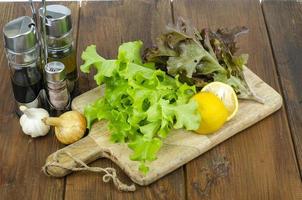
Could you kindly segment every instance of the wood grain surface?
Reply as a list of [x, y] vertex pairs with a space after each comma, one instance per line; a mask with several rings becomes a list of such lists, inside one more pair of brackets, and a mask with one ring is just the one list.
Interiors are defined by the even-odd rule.
[[[64, 146], [58, 143], [51, 131], [47, 136], [35, 139], [31, 139], [28, 135], [23, 134], [19, 125], [19, 120], [14, 111], [15, 109], [14, 99], [11, 87], [9, 71], [2, 38], [2, 30], [4, 25], [9, 21], [24, 15], [31, 15], [29, 4], [19, 3], [0, 3], [0, 28], [1, 32], [0, 47], [0, 93], [2, 94], [0, 102], [0, 159], [0, 199], [10, 200], [19, 199], [61, 199], [64, 192], [64, 179], [53, 179], [45, 176], [41, 171], [41, 167], [45, 161], [45, 158], [53, 151]], [[75, 29], [77, 31], [78, 9], [76, 3], [64, 3], [72, 9]], [[37, 8], [40, 6], [36, 3]]]
[[281, 86], [285, 101], [291, 131], [300, 168], [300, 177], [302, 173], [302, 119], [301, 115], [302, 111], [302, 67], [302, 2], [280, 2], [264, 1], [263, 6], [263, 10], [267, 26], [271, 41], [274, 56], [277, 67], [279, 78], [281, 82]]
[[[186, 178], [188, 199], [301, 199], [301, 182], [299, 178], [294, 152], [292, 146], [291, 137], [284, 108], [261, 122], [226, 141], [206, 154], [186, 165]], [[268, 37], [259, 1], [251, 0], [230, 0], [226, 1], [222, 0], [213, 1], [209, 0], [200, 1], [196, 0], [175, 0], [175, 14], [188, 18], [199, 28], [206, 26], [214, 29], [220, 27], [231, 27], [239, 25], [248, 27], [251, 31], [246, 35], [242, 35], [239, 41], [240, 52], [244, 52], [250, 55], [248, 67], [270, 85], [278, 91], [280, 91], [275, 67], [272, 55]], [[225, 163], [220, 162], [225, 159]]]
[[[10, 84], [9, 73], [3, 47], [2, 39], [0, 39], [0, 92], [2, 96], [0, 102], [0, 199], [73, 199], [200, 199], [302, 199], [302, 187], [292, 141], [294, 138], [298, 159], [301, 165], [300, 141], [301, 133], [301, 103], [300, 80], [301, 75], [300, 62], [301, 8], [299, 3], [286, 4], [275, 1], [264, 2], [263, 13], [258, 0], [174, 0], [175, 14], [190, 18], [198, 28], [209, 26], [213, 28], [224, 26], [247, 25], [250, 29], [250, 33], [239, 40], [241, 52], [250, 53], [249, 67], [261, 78], [275, 89], [284, 93], [286, 106], [273, 115], [254, 126], [240, 133], [171, 174], [148, 187], [139, 187], [136, 193], [120, 193], [110, 184], [103, 184], [101, 176], [91, 173], [80, 173], [69, 176], [66, 180], [46, 177], [40, 170], [49, 154], [62, 147], [54, 137], [52, 133], [45, 137], [33, 140], [23, 134], [19, 128], [18, 119], [14, 113], [13, 95]], [[170, 7], [167, 0], [122, 0], [109, 2], [83, 2], [82, 8], [78, 7], [77, 3], [67, 3], [72, 9], [75, 23], [79, 25], [77, 34], [78, 46], [78, 64], [81, 63], [80, 54], [87, 44], [96, 44], [100, 53], [108, 57], [114, 57], [120, 43], [127, 40], [141, 39], [150, 46], [153, 38], [163, 30], [166, 23], [171, 21]], [[30, 14], [30, 8], [24, 3], [0, 3], [0, 31], [6, 22], [24, 14]], [[95, 85], [91, 77], [81, 73], [79, 81], [81, 92], [87, 91]], [[93, 163], [93, 166], [116, 166], [109, 161], [104, 159]], [[119, 170], [118, 175], [123, 177], [124, 182], [130, 180]], [[271, 47], [273, 51], [278, 72], [275, 67]], [[278, 81], [278, 73], [281, 81], [281, 90]], [[288, 108], [288, 120], [284, 108]], [[263, 15], [265, 16], [268, 33], [267, 32]], [[293, 138], [291, 138], [290, 129], [292, 130]], [[271, 38], [272, 47], [269, 40]]]
[[[95, 44], [99, 53], [108, 58], [112, 58], [116, 57], [118, 47], [122, 42], [136, 40], [142, 40], [146, 46], [152, 45], [152, 39], [165, 29], [165, 25], [170, 22], [171, 16], [170, 11], [169, 2], [165, 0], [154, 1], [142, 0], [135, 1], [131, 0], [122, 0], [124, 1], [100, 2], [85, 2], [81, 8], [78, 42], [78, 58], [82, 52], [89, 44]], [[77, 199], [126, 199], [167, 199], [168, 197], [172, 199], [185, 199], [184, 175], [182, 167], [165, 178], [148, 187], [139, 187], [137, 192], [133, 193], [121, 193], [116, 190], [112, 184], [106, 184], [102, 182], [102, 176], [91, 173], [85, 173], [73, 174], [67, 178], [66, 187], [65, 198], [74, 200]], [[96, 162], [91, 166], [99, 166], [103, 167], [112, 166], [117, 169], [119, 168], [110, 161], [104, 159]], [[83, 84], [89, 84], [89, 89], [96, 86], [92, 75], [90, 75], [88, 81]], [[120, 169], [118, 171], [119, 176], [122, 176], [124, 181], [129, 182], [129, 180]]]

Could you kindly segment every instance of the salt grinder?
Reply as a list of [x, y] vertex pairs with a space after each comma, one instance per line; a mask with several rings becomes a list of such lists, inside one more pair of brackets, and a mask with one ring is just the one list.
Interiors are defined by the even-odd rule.
[[[72, 24], [71, 13], [70, 9], [62, 5], [47, 5], [46, 8], [46, 14], [45, 18], [46, 30], [47, 50], [48, 54], [48, 62], [57, 61], [62, 62], [65, 66], [67, 84], [69, 92], [72, 92], [74, 89], [78, 78], [76, 60], [76, 53], [73, 42], [73, 33]], [[39, 13], [42, 24], [43, 21], [43, 8], [39, 8]]]
[[4, 44], [6, 51], [6, 56], [8, 60], [8, 64], [10, 68], [10, 74], [13, 92], [17, 105], [17, 114], [23, 114], [19, 109], [19, 105], [24, 105], [28, 107], [39, 107], [42, 102], [40, 92], [43, 86], [42, 73], [40, 59], [40, 51], [37, 36], [37, 32], [35, 24], [32, 18], [27, 16], [23, 16], [9, 22], [4, 26], [3, 30], [4, 40]]
[[63, 63], [55, 61], [51, 62], [50, 62], [45, 65], [45, 77], [47, 86], [46, 91], [47, 89], [47, 96], [48, 102], [50, 106], [50, 110], [61, 111], [65, 111], [69, 109], [70, 103], [70, 96], [67, 87], [65, 72], [65, 67]]

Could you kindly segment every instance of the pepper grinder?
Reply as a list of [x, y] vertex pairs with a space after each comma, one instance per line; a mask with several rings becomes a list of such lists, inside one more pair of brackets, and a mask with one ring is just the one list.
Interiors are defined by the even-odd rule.
[[55, 61], [51, 62], [50, 62], [45, 65], [45, 75], [46, 83], [47, 97], [48, 103], [50, 107], [49, 109], [52, 114], [59, 114], [70, 109], [70, 96], [67, 87], [65, 73], [65, 67], [63, 63]]
[[[66, 75], [68, 90], [71, 94], [74, 90], [77, 82], [78, 77], [76, 61], [76, 51], [74, 47], [73, 40], [73, 34], [71, 14], [71, 10], [63, 5], [47, 5], [46, 8], [45, 22], [47, 46], [48, 62], [57, 61], [62, 62], [65, 67]], [[39, 13], [42, 24], [43, 21], [43, 8], [39, 8]]]

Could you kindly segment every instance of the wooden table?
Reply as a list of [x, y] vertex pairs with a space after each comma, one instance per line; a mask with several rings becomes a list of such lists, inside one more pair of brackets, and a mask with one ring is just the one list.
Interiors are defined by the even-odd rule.
[[[198, 28], [207, 27], [213, 28], [243, 25], [249, 27], [250, 33], [239, 40], [240, 51], [248, 53], [250, 57], [248, 66], [266, 82], [283, 95], [284, 99], [284, 105], [281, 110], [246, 130], [240, 133], [153, 184], [147, 187], [139, 187], [135, 193], [122, 193], [117, 191], [112, 183], [106, 184], [102, 182], [100, 175], [90, 173], [80, 172], [61, 179], [50, 178], [44, 175], [41, 170], [47, 156], [58, 149], [63, 147], [56, 139], [52, 132], [45, 137], [34, 139], [22, 134], [17, 117], [14, 112], [13, 96], [10, 84], [7, 62], [3, 48], [0, 49], [0, 98], [0, 200], [19, 199], [132, 199], [254, 199], [302, 199], [301, 169], [302, 165], [302, 80], [302, 3], [291, 1], [265, 1], [260, 4], [258, 0], [174, 0], [174, 12], [176, 16], [182, 16], [191, 20]], [[74, 27], [78, 53], [78, 65], [81, 64], [80, 54], [90, 44], [96, 44], [99, 52], [106, 57], [115, 57], [121, 42], [139, 39], [143, 40], [146, 46], [150, 46], [155, 37], [165, 29], [165, 25], [171, 21], [171, 10], [168, 0], [122, 0], [110, 2], [83, 2], [81, 8], [77, 2], [63, 3], [72, 9]], [[30, 15], [30, 9], [26, 3], [0, 3], [0, 25], [1, 29], [6, 22], [22, 15]], [[81, 93], [95, 86], [92, 76], [85, 75], [81, 73], [79, 82]], [[104, 159], [93, 162], [92, 166], [111, 166], [118, 168], [113, 163]], [[122, 171], [118, 170], [118, 174], [125, 181], [130, 183], [129, 179], [124, 175]], [[0, 46], [4, 47], [1, 39]]]

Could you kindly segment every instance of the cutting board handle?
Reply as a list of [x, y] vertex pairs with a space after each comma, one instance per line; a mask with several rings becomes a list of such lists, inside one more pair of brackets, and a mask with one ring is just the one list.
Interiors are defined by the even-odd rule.
[[101, 147], [89, 136], [86, 137], [68, 146], [57, 151], [52, 154], [47, 158], [46, 163], [43, 168], [43, 171], [46, 175], [56, 177], [62, 177], [72, 172], [72, 168], [80, 167], [80, 164], [75, 160], [79, 160], [85, 163], [89, 163], [103, 156]]

